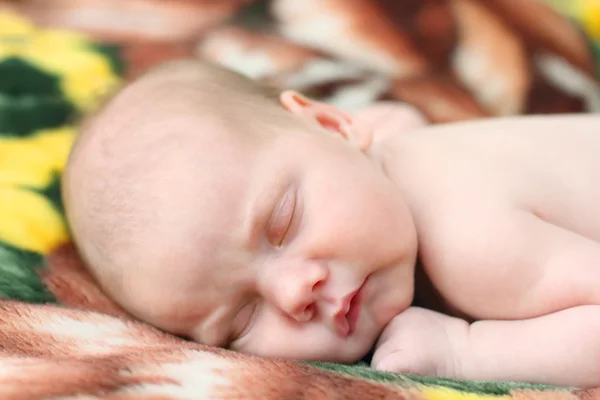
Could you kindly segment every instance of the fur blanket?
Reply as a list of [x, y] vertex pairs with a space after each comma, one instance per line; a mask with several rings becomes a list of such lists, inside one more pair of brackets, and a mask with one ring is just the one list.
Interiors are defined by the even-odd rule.
[[581, 390], [504, 382], [463, 382], [373, 371], [363, 365], [309, 364], [253, 357], [185, 341], [130, 318], [121, 308], [104, 295], [84, 269], [70, 241], [60, 196], [60, 175], [77, 128], [76, 120], [94, 106], [99, 98], [152, 65], [172, 58], [201, 56], [257, 79], [299, 90], [351, 112], [380, 99], [405, 101], [420, 109], [432, 124], [499, 115], [581, 112], [597, 112], [600, 108], [599, 72], [600, 10], [598, 1], [476, 0], [271, 0], [0, 0], [0, 399], [292, 399], [303, 398], [468, 400], [515, 399], [600, 399], [600, 389]]

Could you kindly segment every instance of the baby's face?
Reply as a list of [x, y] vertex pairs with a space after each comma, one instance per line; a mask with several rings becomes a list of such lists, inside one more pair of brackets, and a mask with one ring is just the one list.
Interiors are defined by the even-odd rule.
[[123, 305], [137, 316], [163, 329], [209, 345], [222, 346], [253, 354], [297, 359], [354, 362], [367, 353], [386, 324], [411, 303], [413, 292], [413, 270], [416, 253], [416, 236], [410, 215], [396, 188], [386, 176], [378, 163], [340, 137], [319, 131], [286, 131], [272, 136], [258, 144], [240, 140], [241, 134], [228, 132], [226, 127], [213, 125], [210, 129], [223, 131], [210, 146], [200, 140], [194, 151], [201, 163], [187, 162], [185, 156], [175, 163], [168, 179], [161, 179], [164, 205], [156, 216], [169, 223], [149, 234], [154, 240], [147, 247], [149, 263], [131, 270], [129, 303]]

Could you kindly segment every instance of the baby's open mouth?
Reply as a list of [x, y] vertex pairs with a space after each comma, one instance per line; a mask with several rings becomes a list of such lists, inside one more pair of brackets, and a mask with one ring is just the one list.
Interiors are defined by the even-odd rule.
[[347, 337], [355, 332], [360, 312], [361, 293], [366, 281], [355, 291], [345, 296], [342, 303], [342, 306], [335, 316], [335, 325], [337, 334], [342, 337]]

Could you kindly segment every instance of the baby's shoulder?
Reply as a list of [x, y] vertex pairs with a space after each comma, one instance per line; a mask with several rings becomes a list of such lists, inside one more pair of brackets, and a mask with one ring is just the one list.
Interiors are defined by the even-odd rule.
[[474, 204], [451, 205], [442, 201], [443, 206], [432, 210], [430, 215], [421, 219], [421, 224], [418, 228], [420, 241], [419, 245], [420, 259], [427, 275], [436, 289], [452, 308], [475, 318], [490, 317], [504, 318], [509, 316], [516, 305], [524, 295], [523, 288], [531, 288], [539, 277], [535, 273], [525, 274], [523, 268], [527, 262], [528, 255], [515, 239], [518, 228], [518, 216], [511, 208], [492, 205]]
[[497, 241], [500, 227], [505, 227], [510, 224], [509, 206], [503, 207], [496, 204], [486, 204], [482, 201], [474, 201], [470, 198], [466, 198], [465, 201], [438, 198], [437, 205], [429, 207], [424, 207], [419, 216], [417, 229], [419, 233], [420, 246], [424, 256], [435, 264], [451, 264], [452, 268], [473, 263], [480, 264], [480, 257], [490, 258], [488, 256], [494, 249], [493, 243]]

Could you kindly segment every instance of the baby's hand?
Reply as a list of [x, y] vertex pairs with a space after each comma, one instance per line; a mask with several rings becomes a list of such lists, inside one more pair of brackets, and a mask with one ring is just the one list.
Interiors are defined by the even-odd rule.
[[468, 332], [468, 325], [465, 321], [421, 308], [411, 307], [394, 318], [384, 330], [377, 344], [372, 362], [372, 366], [377, 369], [395, 372], [400, 372], [439, 377], [458, 378], [461, 374], [461, 357]]

